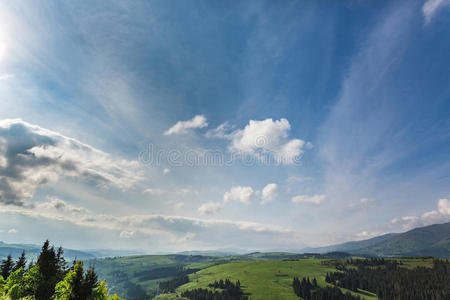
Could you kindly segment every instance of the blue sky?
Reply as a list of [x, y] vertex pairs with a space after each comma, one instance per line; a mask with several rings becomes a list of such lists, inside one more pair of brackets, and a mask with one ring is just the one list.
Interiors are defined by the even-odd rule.
[[71, 248], [128, 248], [153, 252], [198, 249], [235, 248], [254, 250], [287, 250], [364, 238], [450, 220], [450, 39], [450, 2], [446, 0], [419, 1], [194, 1], [144, 1], [132, 4], [120, 1], [1, 2], [0, 20], [0, 241], [38, 243], [46, 238]]

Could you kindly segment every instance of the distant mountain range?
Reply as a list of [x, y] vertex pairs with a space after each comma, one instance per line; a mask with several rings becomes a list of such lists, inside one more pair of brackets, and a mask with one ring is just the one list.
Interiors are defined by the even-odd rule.
[[[71, 261], [75, 259], [84, 260], [99, 258], [112, 257], [126, 256], [135, 255], [140, 255], [145, 254], [144, 252], [121, 250], [96, 249], [94, 250], [78, 250], [63, 248], [64, 252], [64, 256], [66, 260]], [[24, 250], [28, 261], [35, 260], [38, 256], [41, 250], [41, 246], [30, 244], [8, 244], [0, 241], [0, 259], [5, 259], [10, 253], [15, 260]]]
[[384, 256], [430, 256], [450, 258], [450, 222], [442, 224], [436, 224], [424, 227], [416, 228], [403, 233], [392, 233], [361, 241], [353, 241], [340, 244], [323, 247], [311, 248], [304, 248], [300, 252], [320, 253], [324, 253], [336, 251], [340, 251], [355, 254], [362, 254]]
[[[365, 240], [348, 242], [329, 246], [312, 248], [310, 247], [288, 253], [280, 254], [279, 252], [267, 253], [261, 253], [257, 252], [248, 254], [248, 251], [237, 249], [221, 249], [205, 251], [187, 251], [176, 253], [183, 255], [222, 256], [257, 256], [266, 255], [283, 258], [286, 254], [295, 255], [295, 253], [318, 253], [323, 254], [333, 252], [344, 252], [352, 254], [358, 254], [382, 256], [430, 256], [450, 258], [450, 222], [442, 224], [436, 224], [411, 230], [403, 233], [391, 233]], [[84, 260], [99, 258], [128, 256], [145, 254], [144, 252], [121, 250], [98, 249], [90, 250], [77, 250], [64, 248], [64, 255], [67, 261], [71, 261], [75, 259]], [[9, 253], [16, 259], [25, 250], [28, 261], [35, 260], [40, 252], [41, 246], [30, 244], [8, 244], [0, 241], [0, 259], [6, 258]]]

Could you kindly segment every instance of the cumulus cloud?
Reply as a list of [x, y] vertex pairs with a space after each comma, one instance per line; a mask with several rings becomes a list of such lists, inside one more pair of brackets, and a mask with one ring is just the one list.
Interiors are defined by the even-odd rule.
[[425, 23], [428, 24], [431, 20], [438, 10], [438, 9], [450, 4], [450, 0], [427, 0], [424, 4], [422, 8], [422, 11], [425, 19]]
[[273, 120], [270, 118], [262, 121], [250, 120], [248, 125], [246, 125], [244, 129], [235, 131], [232, 135], [230, 148], [231, 150], [253, 155], [261, 159], [273, 159], [280, 164], [293, 164], [303, 153], [304, 141], [299, 139], [288, 139], [289, 132], [291, 128], [287, 119]]
[[202, 204], [198, 209], [199, 213], [203, 215], [209, 215], [214, 214], [218, 212], [222, 209], [223, 205], [222, 203], [216, 202], [209, 202]]
[[76, 140], [18, 119], [0, 121], [0, 202], [5, 204], [24, 205], [26, 200], [32, 197], [37, 187], [50, 183], [55, 183], [63, 176], [77, 177], [87, 182], [91, 182], [101, 187], [106, 188], [113, 186], [122, 189], [128, 188], [141, 178], [137, 162], [115, 159], [108, 154]]
[[19, 231], [13, 228], [8, 230], [8, 234], [15, 234]]
[[205, 116], [201, 115], [196, 115], [195, 117], [190, 120], [186, 121], [179, 121], [165, 132], [164, 135], [180, 134], [185, 133], [190, 129], [201, 128], [208, 126], [208, 124]]
[[162, 172], [165, 176], [166, 174], [170, 173], [170, 169], [168, 168], [164, 168]]
[[223, 198], [223, 199], [225, 203], [231, 201], [236, 201], [247, 204], [250, 204], [252, 197], [257, 195], [258, 193], [259, 192], [253, 190], [250, 186], [236, 186], [234, 187], [233, 187], [228, 191], [224, 193]]
[[398, 218], [394, 218], [391, 222], [391, 226], [398, 227], [404, 230], [408, 230], [417, 227], [421, 226], [425, 226], [437, 223], [444, 223], [450, 221], [450, 201], [447, 199], [440, 199], [437, 204], [437, 210], [434, 210], [423, 213], [421, 216], [406, 216]]
[[395, 218], [390, 222], [396, 227], [399, 227], [405, 230], [411, 229], [420, 225], [419, 222], [420, 220], [421, 219], [415, 216], [403, 216], [405, 217]]
[[267, 163], [274, 162], [278, 164], [285, 164], [287, 165], [297, 163], [306, 148], [312, 148], [312, 143], [306, 143], [300, 139], [289, 139], [289, 132], [291, 128], [289, 121], [284, 118], [277, 120], [269, 118], [261, 121], [255, 120], [251, 120], [244, 128], [229, 132], [230, 128], [227, 122], [218, 126], [218, 127], [207, 132], [206, 136], [211, 137], [222, 138], [230, 140], [229, 151], [242, 155], [250, 155], [250, 156]]
[[272, 201], [277, 197], [278, 193], [278, 185], [274, 183], [272, 183], [265, 186], [262, 191], [262, 197], [261, 204], [264, 204]]
[[307, 195], [298, 195], [291, 198], [291, 202], [294, 203], [308, 203], [316, 205], [320, 205], [325, 199], [326, 197], [327, 196], [322, 194], [319, 194], [311, 196]]
[[447, 199], [440, 199], [438, 202], [438, 210], [440, 214], [446, 216], [450, 216], [450, 201]]

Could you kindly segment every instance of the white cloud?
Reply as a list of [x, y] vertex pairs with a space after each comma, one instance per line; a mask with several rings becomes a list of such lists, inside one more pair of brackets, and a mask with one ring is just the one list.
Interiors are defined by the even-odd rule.
[[450, 216], [450, 201], [447, 199], [440, 199], [438, 202], [438, 210], [441, 215]]
[[355, 237], [356, 239], [357, 240], [361, 240], [373, 238], [377, 236], [379, 236], [384, 234], [386, 233], [375, 232], [371, 232], [364, 231], [357, 233]]
[[356, 202], [352, 202], [348, 204], [348, 207], [356, 207], [365, 206], [369, 204], [374, 202], [373, 200], [366, 198], [361, 198], [360, 200]]
[[130, 231], [124, 230], [125, 231], [121, 231], [119, 236], [120, 238], [124, 238], [126, 239], [131, 238], [133, 237], [135, 233], [134, 231]]
[[209, 202], [202, 204], [198, 209], [199, 213], [203, 215], [209, 215], [214, 214], [218, 212], [222, 209], [223, 205], [222, 203], [214, 202]]
[[122, 189], [126, 189], [142, 178], [137, 161], [121, 160], [113, 157], [108, 154], [76, 140], [18, 119], [10, 120], [0, 120], [0, 202], [8, 204], [24, 205], [26, 200], [32, 197], [39, 186], [51, 183], [56, 183], [62, 176], [75, 177], [82, 179], [87, 183], [91, 182], [102, 188], [116, 187]]
[[152, 195], [161, 195], [165, 194], [165, 191], [161, 189], [157, 188], [149, 188], [144, 190], [144, 193]]
[[176, 188], [170, 189], [152, 188], [148, 188], [143, 191], [143, 193], [151, 195], [158, 195], [179, 196], [185, 196], [189, 194], [193, 194], [198, 195], [200, 191], [196, 190], [187, 188]]
[[299, 183], [307, 181], [311, 181], [312, 179], [312, 177], [296, 176], [291, 176], [287, 178], [286, 181], [288, 184]]
[[415, 216], [403, 216], [405, 217], [398, 218], [394, 218], [391, 222], [394, 226], [402, 228], [404, 230], [412, 229], [413, 228], [419, 225], [419, 218]]
[[262, 197], [261, 204], [264, 204], [272, 201], [277, 197], [278, 193], [278, 185], [274, 183], [272, 183], [265, 186], [262, 191]]
[[213, 129], [208, 130], [205, 134], [206, 137], [209, 138], [230, 138], [230, 133], [228, 132], [232, 129], [228, 122], [224, 122], [217, 127]]
[[450, 222], [450, 201], [447, 199], [440, 199], [437, 204], [437, 210], [434, 210], [423, 213], [420, 217], [416, 216], [407, 216], [399, 218], [394, 218], [390, 223], [395, 227], [399, 227], [404, 230], [408, 230], [416, 227], [429, 225], [439, 223]]
[[243, 128], [230, 132], [232, 127], [227, 122], [223, 123], [216, 128], [208, 131], [205, 136], [211, 138], [221, 138], [230, 140], [229, 150], [234, 153], [241, 155], [249, 155], [261, 161], [268, 163], [287, 164], [285, 165], [296, 163], [304, 152], [303, 148], [312, 149], [312, 143], [306, 143], [300, 139], [289, 139], [289, 132], [291, 128], [289, 121], [283, 117], [279, 120], [274, 120], [270, 118], [260, 121], [252, 120]]
[[15, 234], [19, 231], [13, 228], [8, 230], [8, 234]]
[[250, 204], [252, 197], [258, 194], [258, 192], [253, 190], [250, 186], [235, 186], [230, 189], [230, 191], [225, 192], [223, 196], [223, 199], [225, 203], [231, 201], [236, 201], [247, 204]]
[[262, 121], [250, 120], [248, 125], [246, 125], [244, 129], [235, 131], [231, 135], [231, 141], [230, 150], [253, 155], [261, 160], [274, 159], [276, 163], [283, 164], [293, 164], [300, 158], [304, 151], [302, 149], [305, 143], [303, 140], [297, 139], [288, 139], [289, 132], [291, 128], [287, 119], [273, 120], [270, 118]]
[[[139, 238], [152, 240], [152, 244], [161, 242], [166, 247], [172, 246], [179, 248], [182, 240], [188, 238], [192, 245], [235, 246], [250, 245], [254, 246], [255, 241], [263, 246], [269, 241], [290, 244], [292, 238], [297, 244], [300, 236], [293, 230], [275, 225], [263, 224], [244, 221], [236, 221], [213, 219], [209, 219], [153, 214], [129, 215], [121, 216], [94, 213], [82, 207], [78, 207], [69, 211], [57, 207], [72, 207], [63, 201], [56, 206], [53, 200], [34, 207], [26, 206], [13, 206], [0, 204], [0, 214], [16, 214], [33, 218], [37, 220], [42, 219], [47, 219], [60, 222], [67, 222], [80, 227], [98, 229], [105, 234], [108, 230], [122, 238], [130, 238], [139, 234]], [[220, 207], [222, 203], [211, 203], [198, 210], [206, 214], [212, 213]], [[218, 237], [218, 232], [223, 233]], [[246, 242], [252, 239], [252, 243]]]
[[450, 0], [427, 0], [424, 4], [422, 8], [422, 11], [424, 15], [426, 25], [427, 24], [428, 24], [436, 13], [438, 9], [450, 4]]
[[206, 120], [205, 116], [201, 115], [196, 115], [195, 117], [190, 120], [186, 121], [179, 121], [165, 132], [164, 135], [168, 135], [185, 133], [188, 129], [201, 128], [208, 126], [207, 120]]
[[311, 196], [307, 195], [300, 195], [294, 196], [291, 200], [292, 203], [308, 203], [316, 205], [320, 205], [325, 199], [326, 197], [327, 196], [322, 194], [319, 194]]
[[170, 169], [168, 168], [164, 168], [162, 172], [165, 176], [166, 174], [170, 173]]

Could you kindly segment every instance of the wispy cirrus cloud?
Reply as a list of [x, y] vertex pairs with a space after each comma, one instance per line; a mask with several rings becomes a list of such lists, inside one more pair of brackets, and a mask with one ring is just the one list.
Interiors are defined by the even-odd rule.
[[[164, 241], [164, 247], [183, 247], [185, 242], [190, 242], [191, 248], [194, 244], [199, 247], [210, 246], [218, 246], [253, 247], [251, 243], [245, 242], [257, 237], [259, 246], [270, 241], [278, 241], [284, 245], [290, 243], [292, 238], [299, 238], [300, 234], [291, 229], [278, 226], [245, 221], [234, 221], [215, 219], [203, 219], [188, 217], [153, 214], [148, 214], [117, 216], [109, 214], [98, 214], [84, 208], [71, 205], [60, 199], [54, 197], [45, 202], [38, 203], [34, 206], [9, 206], [0, 204], [0, 213], [26, 216], [41, 220], [50, 220], [70, 223], [81, 228], [94, 228], [109, 231], [124, 239], [148, 239], [154, 241]], [[297, 240], [297, 244], [302, 245], [303, 241]], [[216, 234], [221, 231], [221, 235]]]
[[278, 195], [279, 191], [278, 185], [274, 183], [270, 183], [264, 187], [262, 191], [261, 204], [265, 204], [270, 202], [274, 200]]
[[431, 21], [433, 17], [437, 12], [437, 11], [445, 6], [450, 5], [450, 1], [448, 0], [428, 0], [423, 4], [422, 11], [424, 16], [425, 22], [425, 24], [427, 24]]
[[313, 196], [307, 195], [298, 195], [291, 198], [291, 202], [294, 203], [304, 203], [318, 205], [322, 204], [325, 199], [326, 199], [326, 195], [320, 194], [316, 194], [318, 195], [311, 195]]

